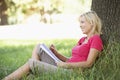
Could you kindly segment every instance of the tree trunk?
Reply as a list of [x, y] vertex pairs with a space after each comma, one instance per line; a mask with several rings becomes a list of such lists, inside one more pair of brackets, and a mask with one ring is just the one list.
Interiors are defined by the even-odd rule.
[[5, 2], [5, 0], [0, 0], [0, 25], [4, 25], [8, 24], [7, 18], [8, 18], [6, 11], [7, 10], [7, 6]]
[[101, 19], [102, 21], [103, 26], [102, 24], [102, 30], [103, 36], [102, 36], [104, 43], [105, 44], [106, 44], [110, 43], [114, 41], [116, 42], [120, 42], [120, 0], [92, 0], [92, 5], [91, 9], [95, 11]]

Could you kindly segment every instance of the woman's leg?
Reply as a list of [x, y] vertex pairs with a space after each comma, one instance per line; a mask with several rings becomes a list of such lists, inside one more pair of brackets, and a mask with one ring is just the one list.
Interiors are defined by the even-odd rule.
[[33, 73], [39, 73], [50, 72], [54, 72], [58, 70], [58, 67], [45, 62], [39, 61], [35, 59], [29, 59], [29, 64], [31, 69]]
[[34, 50], [33, 48], [32, 57], [33, 59], [40, 60], [40, 56], [38, 56], [40, 47], [40, 44], [36, 45], [38, 46], [35, 46]]
[[33, 73], [34, 75], [34, 73], [40, 75], [38, 74], [47, 73], [53, 74], [52, 73], [60, 72], [61, 74], [61, 72], [65, 74], [67, 71], [69, 73], [73, 70], [71, 70], [60, 68], [54, 65], [41, 61], [39, 61], [35, 59], [29, 59], [29, 61], [30, 67]]
[[15, 71], [4, 78], [3, 80], [14, 80], [22, 78], [22, 76], [24, 76], [28, 74], [30, 69], [28, 62], [22, 66]]
[[[28, 62], [22, 66], [15, 71], [4, 78], [3, 80], [14, 80], [22, 78], [22, 76], [27, 75], [29, 73], [30, 69], [29, 63]], [[37, 54], [38, 50], [37, 52], [38, 49], [37, 49], [39, 45], [35, 46], [35, 48], [33, 50], [32, 54], [32, 58], [39, 60], [39, 58]]]

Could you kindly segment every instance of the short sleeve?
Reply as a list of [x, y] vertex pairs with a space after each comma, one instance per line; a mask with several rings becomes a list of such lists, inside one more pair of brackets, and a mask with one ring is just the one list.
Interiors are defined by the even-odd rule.
[[100, 51], [103, 49], [103, 44], [101, 39], [99, 35], [96, 35], [91, 38], [91, 43], [90, 48], [94, 48]]

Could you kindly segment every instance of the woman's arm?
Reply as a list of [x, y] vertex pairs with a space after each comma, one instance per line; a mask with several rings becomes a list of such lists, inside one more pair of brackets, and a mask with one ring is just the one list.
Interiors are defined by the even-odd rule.
[[50, 49], [55, 55], [57, 57], [64, 62], [68, 60], [68, 58], [60, 54], [56, 49], [54, 45], [52, 45], [51, 44]]
[[63, 62], [59, 62], [56, 64], [60, 67], [67, 68], [82, 68], [91, 67], [94, 63], [98, 55], [99, 51], [97, 49], [91, 48], [87, 59], [86, 61], [80, 62], [69, 63]]

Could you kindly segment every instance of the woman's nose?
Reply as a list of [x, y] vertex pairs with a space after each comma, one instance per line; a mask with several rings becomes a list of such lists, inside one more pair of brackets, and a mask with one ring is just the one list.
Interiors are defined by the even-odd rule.
[[80, 28], [83, 28], [82, 24], [81, 26], [80, 24]]
[[81, 25], [80, 28], [82, 27]]

